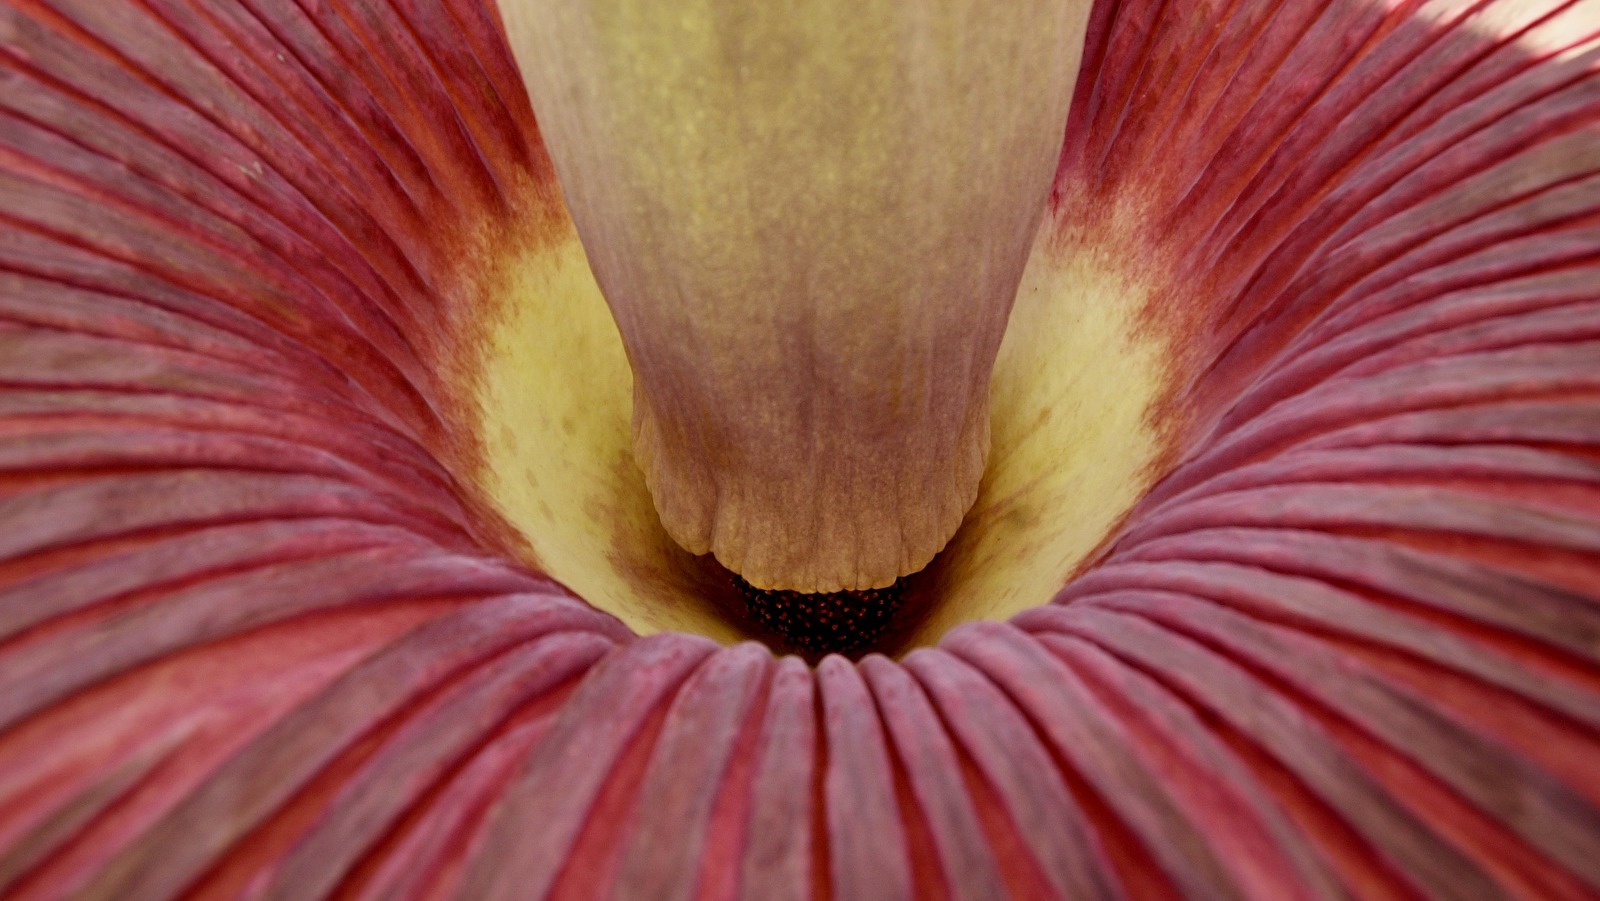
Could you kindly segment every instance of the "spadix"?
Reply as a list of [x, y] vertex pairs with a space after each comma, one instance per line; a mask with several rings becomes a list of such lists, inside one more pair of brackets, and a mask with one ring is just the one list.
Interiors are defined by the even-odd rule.
[[668, 533], [692, 553], [709, 553], [759, 587], [820, 591], [883, 586], [925, 565], [947, 542], [976, 496], [987, 450], [989, 376], [1054, 172], [1080, 57], [1088, 3], [1077, 0], [910, 2], [906, 0], [664, 3], [647, 0], [518, 0], [502, 4], [508, 30], [586, 251], [621, 332], [635, 376], [634, 449]]

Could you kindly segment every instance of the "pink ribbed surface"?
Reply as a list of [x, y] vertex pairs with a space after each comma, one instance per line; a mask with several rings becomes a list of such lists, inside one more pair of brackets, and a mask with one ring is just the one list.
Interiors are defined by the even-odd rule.
[[1597, 1], [1105, 0], [1098, 4], [1052, 211], [1161, 270], [1148, 327], [1186, 336], [1163, 421], [1173, 436], [1173, 468], [1057, 603], [1003, 624], [970, 625], [906, 659], [803, 664], [676, 634], [643, 640], [510, 560], [499, 526], [452, 474], [470, 454], [451, 437], [450, 352], [476, 297], [459, 256], [483, 227], [525, 232], [553, 203], [547, 162], [492, 11], [473, 0], [0, 0], [0, 895], [9, 898], [839, 898], [1591, 898], [1600, 896], [1600, 36], [1588, 33]]

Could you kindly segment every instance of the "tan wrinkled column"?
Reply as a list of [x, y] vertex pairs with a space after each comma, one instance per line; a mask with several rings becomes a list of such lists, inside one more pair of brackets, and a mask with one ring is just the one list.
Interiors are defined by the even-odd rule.
[[925, 565], [947, 543], [976, 494], [988, 447], [988, 377], [1050, 185], [1082, 49], [1088, 0], [791, 0], [501, 0], [508, 31], [587, 254], [621, 331], [635, 376], [635, 451], [668, 534], [693, 553], [710, 553], [757, 586], [822, 591], [882, 586]]

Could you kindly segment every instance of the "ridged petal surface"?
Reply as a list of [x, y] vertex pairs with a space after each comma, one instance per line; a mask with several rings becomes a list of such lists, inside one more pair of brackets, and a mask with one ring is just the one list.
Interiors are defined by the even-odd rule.
[[478, 0], [6, 0], [0, 7], [0, 894], [8, 898], [994, 898], [1589, 898], [1600, 896], [1600, 67], [1597, 0], [1104, 0], [1097, 4], [1050, 212], [1053, 254], [1095, 253], [1138, 266], [1152, 289], [1140, 328], [1175, 339], [1159, 421], [1168, 442], [1159, 480], [1053, 603], [1004, 623], [969, 624], [901, 660], [829, 658], [818, 667], [676, 633], [640, 638], [518, 561], [516, 537], [465, 478], [474, 456], [457, 383], [501, 246], [537, 247], [568, 226], [494, 10]]

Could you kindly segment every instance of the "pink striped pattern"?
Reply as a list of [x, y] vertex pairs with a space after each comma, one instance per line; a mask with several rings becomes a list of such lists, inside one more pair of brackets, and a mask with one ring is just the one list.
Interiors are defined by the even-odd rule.
[[1595, 0], [1101, 0], [1052, 206], [1083, 246], [1111, 248], [1160, 274], [1147, 326], [1184, 336], [1161, 423], [1172, 436], [1171, 470], [1056, 603], [1003, 624], [971, 624], [902, 660], [802, 662], [677, 634], [642, 639], [512, 560], [504, 528], [456, 475], [471, 458], [448, 379], [479, 295], [473, 244], [485, 233], [530, 242], [561, 216], [537, 131], [492, 11], [479, 0], [0, 0], [0, 897], [498, 899], [1481, 898], [1600, 898], [1600, 49]]

